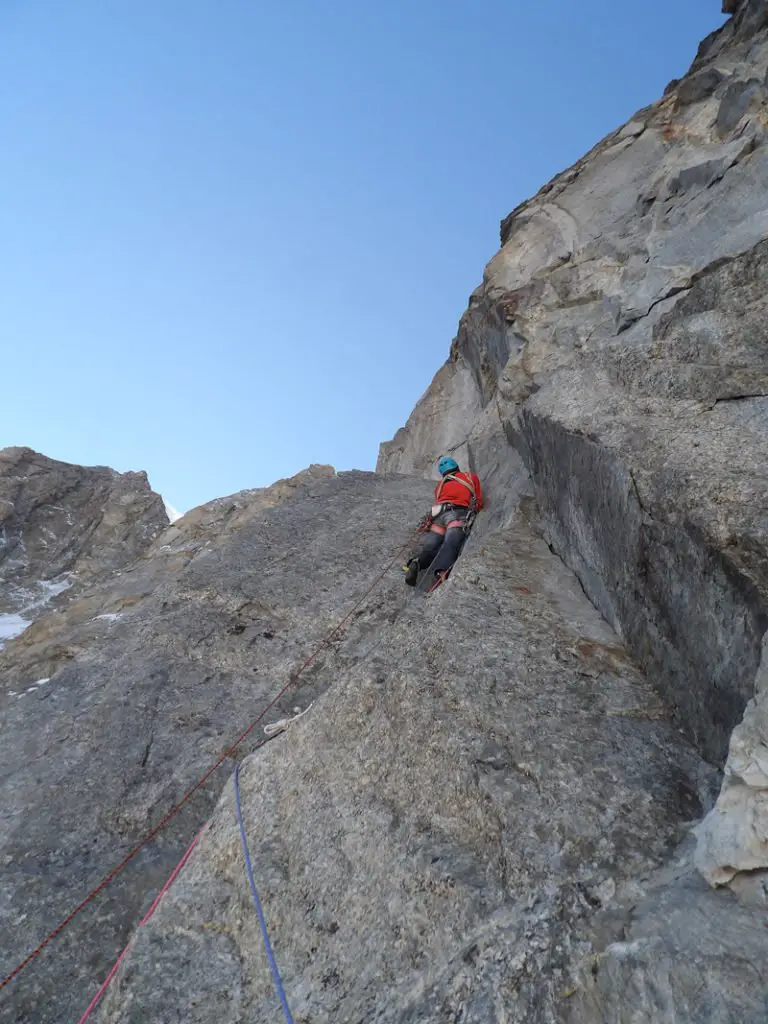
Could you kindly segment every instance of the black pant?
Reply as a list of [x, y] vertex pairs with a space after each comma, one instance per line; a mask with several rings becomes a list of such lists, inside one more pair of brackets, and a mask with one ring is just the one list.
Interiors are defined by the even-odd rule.
[[[432, 532], [428, 533], [422, 549], [416, 557], [420, 570], [431, 568], [432, 573], [441, 573], [450, 569], [459, 557], [467, 536], [466, 532], [463, 526], [447, 528], [445, 535]], [[448, 523], [460, 520], [465, 521], [469, 515], [470, 510], [465, 508], [453, 508], [445, 511], [434, 519], [434, 524], [443, 527], [447, 527]]]

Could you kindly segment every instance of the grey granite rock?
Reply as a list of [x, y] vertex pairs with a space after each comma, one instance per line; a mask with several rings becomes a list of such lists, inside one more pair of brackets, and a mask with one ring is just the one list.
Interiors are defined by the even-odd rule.
[[[426, 602], [388, 596], [391, 620], [378, 626], [375, 642], [345, 644], [347, 662], [309, 714], [243, 766], [240, 789], [258, 886], [296, 1021], [541, 1021], [563, 1019], [572, 989], [587, 999], [581, 972], [604, 948], [607, 924], [599, 937], [590, 932], [597, 914], [627, 915], [690, 826], [712, 802], [717, 776], [672, 725], [663, 704], [585, 597], [575, 577], [536, 534], [534, 507], [524, 498], [515, 522], [502, 531], [475, 538], [448, 586]], [[147, 928], [138, 932], [99, 1017], [110, 1024], [144, 1021], [273, 1021], [279, 1016], [245, 875], [230, 784], [194, 855]], [[728, 977], [722, 989], [736, 1005]]]
[[[335, 475], [330, 467], [317, 467], [263, 491], [244, 492], [193, 511], [163, 533], [142, 560], [78, 594], [65, 608], [42, 616], [0, 654], [0, 976], [13, 967], [128, 851], [137, 839], [159, 820], [261, 709], [358, 595], [373, 571], [385, 567], [429, 501], [429, 488], [420, 480], [391, 481], [364, 474]], [[155, 891], [212, 808], [233, 762], [229, 760], [174, 821], [18, 981], [0, 994], [0, 1021], [72, 1021], [84, 1007], [83, 996], [103, 974]], [[356, 652], [340, 648], [341, 635], [316, 664], [270, 715], [276, 719], [313, 700]], [[346, 629], [362, 648], [376, 644], [379, 623], [388, 621], [403, 584], [394, 568], [386, 589], [362, 607]]]

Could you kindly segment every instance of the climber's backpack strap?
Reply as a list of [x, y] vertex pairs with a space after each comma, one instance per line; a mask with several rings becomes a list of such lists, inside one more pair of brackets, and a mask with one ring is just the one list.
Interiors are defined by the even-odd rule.
[[436, 496], [436, 501], [439, 502], [444, 484], [448, 481], [452, 481], [460, 484], [469, 490], [472, 498], [472, 508], [476, 507], [476, 491], [471, 479], [465, 480], [453, 474], [446, 474], [442, 480]]

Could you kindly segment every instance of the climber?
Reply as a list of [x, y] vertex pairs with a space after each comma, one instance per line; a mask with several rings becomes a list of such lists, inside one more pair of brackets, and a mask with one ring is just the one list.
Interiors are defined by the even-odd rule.
[[420, 570], [430, 569], [430, 575], [443, 580], [456, 561], [466, 540], [476, 513], [483, 509], [483, 496], [480, 481], [476, 474], [461, 472], [458, 464], [453, 458], [444, 457], [439, 460], [437, 468], [442, 478], [435, 489], [435, 501], [430, 514], [423, 522], [429, 533], [421, 551], [403, 566], [406, 584], [415, 587]]

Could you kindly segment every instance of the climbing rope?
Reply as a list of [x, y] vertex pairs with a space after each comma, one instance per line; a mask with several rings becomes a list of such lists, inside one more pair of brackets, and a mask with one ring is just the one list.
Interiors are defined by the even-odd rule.
[[273, 979], [282, 1007], [285, 1018], [287, 1024], [294, 1024], [277, 964], [274, 956], [262, 907], [255, 882], [242, 813], [239, 784], [239, 772], [240, 764], [235, 767], [234, 778], [234, 786], [236, 811], [247, 875], [256, 911], [258, 916], [265, 949]]
[[[202, 829], [195, 837], [172, 873], [160, 891], [147, 912], [139, 923], [139, 928], [143, 927], [149, 921], [163, 897], [169, 889], [185, 865], [202, 834]], [[88, 1020], [103, 996], [125, 957], [131, 944], [130, 940], [122, 951], [102, 984], [77, 1023], [84, 1024]]]
[[[114, 880], [145, 846], [161, 832], [225, 761], [234, 755], [243, 742], [270, 711], [330, 644], [364, 602], [413, 543], [418, 531], [414, 531], [383, 570], [376, 576], [371, 585], [290, 677], [278, 693], [223, 752], [215, 762], [169, 811], [85, 897], [15, 968], [0, 981], [0, 992], [38, 957], [91, 902]], [[254, 750], [264, 745], [267, 740], [262, 740]]]
[[315, 703], [311, 702], [302, 712], [297, 708], [293, 709], [296, 713], [291, 717], [281, 719], [274, 723], [266, 725], [263, 729], [264, 733], [267, 738], [272, 738], [284, 731], [292, 724], [301, 718], [309, 712]]

